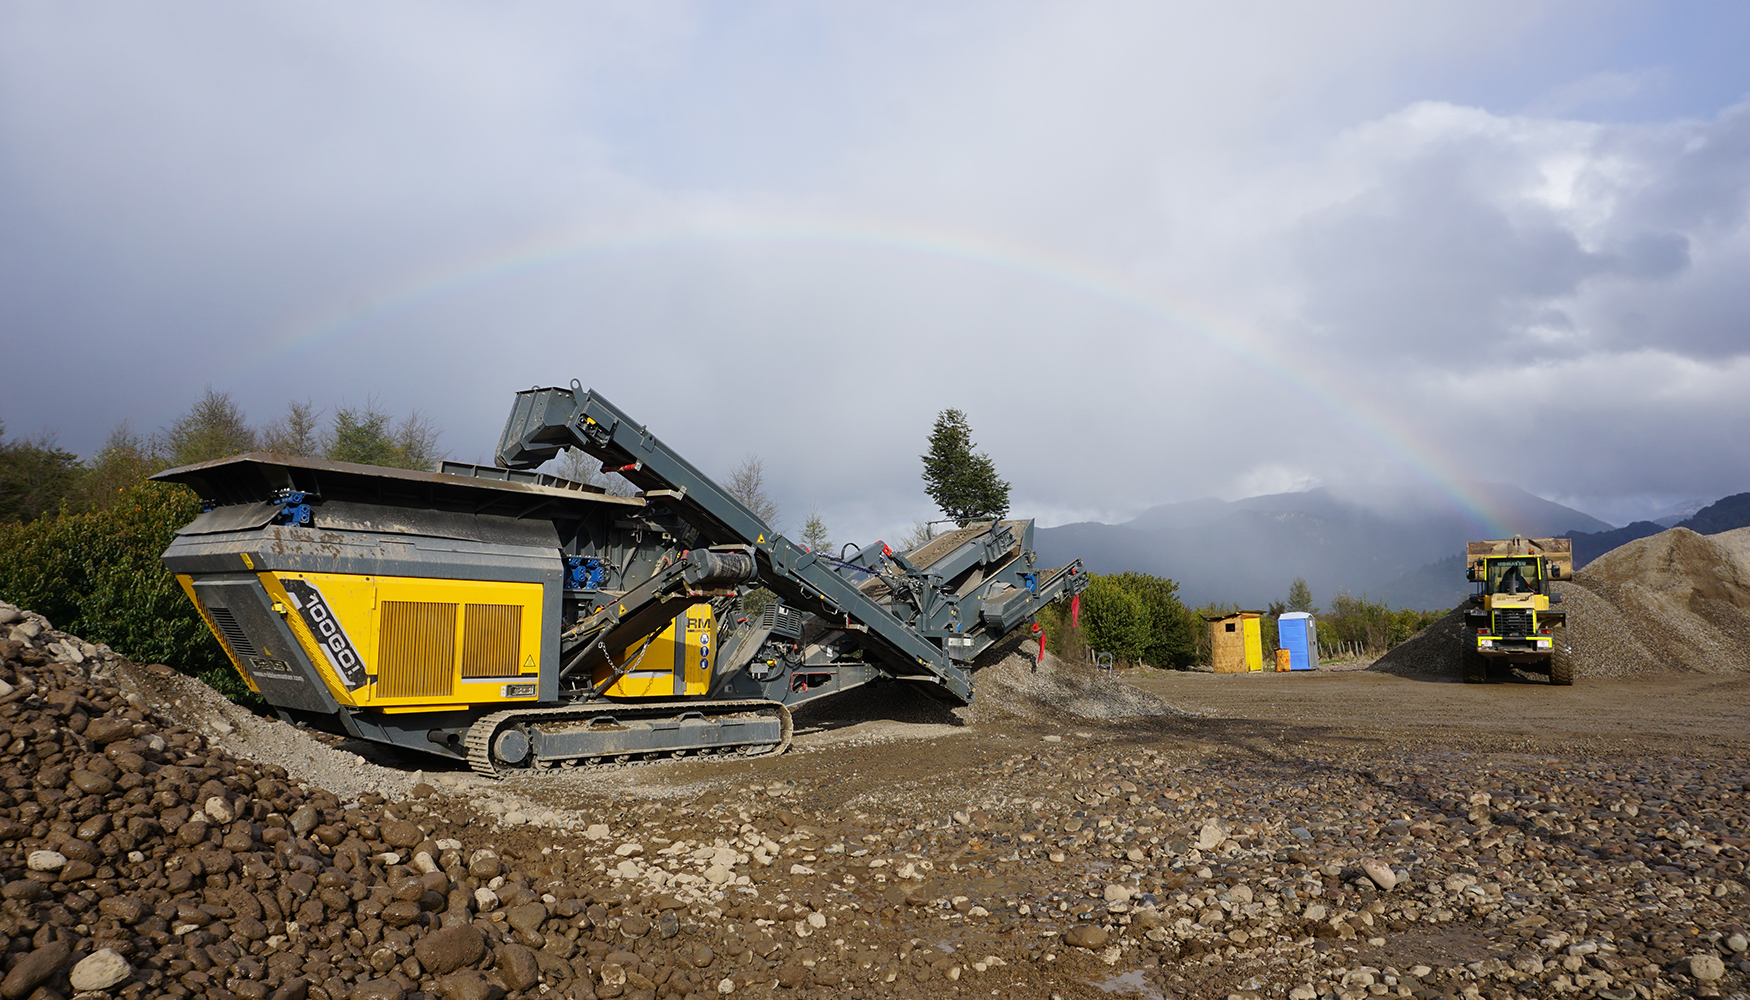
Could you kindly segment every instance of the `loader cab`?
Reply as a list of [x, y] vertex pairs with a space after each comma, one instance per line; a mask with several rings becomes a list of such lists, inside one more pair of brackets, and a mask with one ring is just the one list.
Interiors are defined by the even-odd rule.
[[1547, 581], [1543, 560], [1535, 556], [1525, 557], [1494, 557], [1480, 560], [1480, 566], [1472, 564], [1467, 573], [1468, 579], [1478, 585], [1478, 596], [1495, 595], [1511, 597], [1547, 594]]
[[1489, 577], [1492, 592], [1511, 596], [1538, 592], [1541, 588], [1539, 559], [1504, 559], [1490, 560]]

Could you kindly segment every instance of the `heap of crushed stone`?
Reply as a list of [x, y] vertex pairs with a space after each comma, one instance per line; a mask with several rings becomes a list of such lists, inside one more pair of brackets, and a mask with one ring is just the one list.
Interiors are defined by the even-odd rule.
[[796, 709], [797, 728], [836, 727], [879, 720], [910, 724], [962, 726], [1020, 720], [1050, 722], [1068, 718], [1112, 719], [1181, 713], [1155, 695], [1086, 666], [1072, 665], [1047, 652], [1043, 663], [1037, 660], [1037, 639], [1020, 631], [993, 645], [973, 663], [974, 700], [968, 706], [954, 707], [908, 684], [877, 682]]
[[[1722, 674], [1750, 671], [1750, 527], [1707, 537], [1681, 527], [1622, 545], [1593, 561], [1569, 583], [1555, 585], [1569, 619], [1568, 633], [1577, 678], [1646, 677], [1671, 671]], [[1462, 653], [1468, 637], [1461, 606], [1383, 656], [1370, 669], [1402, 676], [1462, 677]]]
[[958, 716], [974, 724], [1020, 719], [1050, 722], [1068, 717], [1088, 719], [1115, 719], [1141, 716], [1182, 714], [1159, 697], [1085, 665], [1069, 664], [1049, 652], [1040, 660], [1036, 641], [1021, 635], [997, 644], [983, 656], [974, 677], [976, 694], [972, 704], [955, 711]]

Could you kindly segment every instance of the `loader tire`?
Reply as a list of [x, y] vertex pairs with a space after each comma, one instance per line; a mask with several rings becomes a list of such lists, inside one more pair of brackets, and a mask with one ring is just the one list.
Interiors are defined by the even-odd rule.
[[1488, 660], [1475, 648], [1466, 650], [1463, 657], [1464, 677], [1464, 682], [1468, 684], [1477, 684], [1486, 683], [1488, 678]]
[[1554, 630], [1556, 634], [1552, 643], [1552, 652], [1549, 664], [1549, 673], [1551, 684], [1561, 686], [1571, 686], [1574, 681], [1572, 654], [1562, 630]]

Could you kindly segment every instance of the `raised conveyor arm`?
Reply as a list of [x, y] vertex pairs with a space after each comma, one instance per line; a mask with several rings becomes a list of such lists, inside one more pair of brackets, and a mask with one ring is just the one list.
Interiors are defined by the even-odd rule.
[[659, 498], [715, 545], [750, 545], [755, 550], [761, 581], [786, 603], [829, 619], [850, 619], [867, 629], [862, 641], [897, 677], [938, 684], [963, 701], [972, 700], [970, 674], [954, 663], [942, 645], [926, 637], [865, 594], [828, 564], [780, 535], [722, 487], [601, 396], [575, 382], [570, 388], [536, 388], [519, 393], [498, 447], [498, 463], [510, 469], [531, 469], [553, 458], [565, 447], [577, 447], [602, 461], [604, 470], [618, 473], [655, 500]]

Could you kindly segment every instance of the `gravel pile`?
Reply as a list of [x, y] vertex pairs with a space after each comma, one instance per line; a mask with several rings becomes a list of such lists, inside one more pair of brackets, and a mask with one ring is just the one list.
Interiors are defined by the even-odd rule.
[[1012, 637], [988, 650], [975, 674], [975, 698], [972, 704], [955, 713], [973, 724], [1007, 720], [1066, 721], [1078, 719], [1100, 720], [1181, 714], [1161, 698], [1087, 666], [1068, 664], [1049, 652], [1039, 660], [1037, 638]]
[[[1717, 536], [1702, 536], [1681, 527], [1625, 544], [1593, 561], [1569, 583], [1555, 585], [1569, 618], [1568, 639], [1573, 651], [1577, 678], [1650, 676], [1674, 670], [1727, 675], [1750, 670], [1750, 529], [1740, 529]], [[1398, 675], [1433, 675], [1462, 678], [1462, 655], [1468, 638], [1462, 608], [1453, 611], [1379, 659], [1371, 669]]]
[[1617, 613], [1607, 640], [1581, 651], [1583, 656], [1610, 656], [1613, 642], [1624, 646], [1625, 659], [1639, 652], [1650, 670], [1684, 670], [1725, 675], [1750, 669], [1750, 567], [1738, 555], [1750, 540], [1743, 529], [1717, 536], [1703, 536], [1681, 527], [1623, 545], [1601, 556], [1576, 575], [1578, 582]]
[[1461, 679], [1463, 675], [1462, 657], [1467, 636], [1463, 607], [1451, 611], [1410, 638], [1389, 650], [1366, 669], [1402, 676], [1422, 676], [1429, 675]]
[[1019, 632], [992, 646], [972, 664], [975, 696], [971, 706], [954, 707], [905, 684], [874, 683], [837, 697], [805, 705], [795, 711], [798, 730], [816, 725], [838, 727], [886, 720], [910, 726], [961, 726], [1016, 721], [1051, 723], [1183, 714], [1157, 696], [1089, 667], [1069, 664], [1048, 652], [1042, 662], [1037, 659], [1037, 639]]

